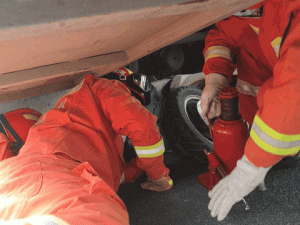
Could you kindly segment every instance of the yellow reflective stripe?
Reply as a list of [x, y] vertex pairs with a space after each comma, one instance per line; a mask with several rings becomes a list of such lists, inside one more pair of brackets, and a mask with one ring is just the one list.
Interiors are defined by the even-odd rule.
[[131, 76], [132, 73], [133, 75], [133, 72], [127, 68], [125, 68]]
[[277, 57], [277, 59], [279, 55], [280, 45], [282, 38], [280, 37], [278, 37], [274, 39], [271, 43], [272, 46], [274, 50]]
[[296, 140], [300, 140], [300, 134], [296, 135], [286, 135], [278, 132], [274, 130], [267, 125], [256, 115], [254, 119], [254, 123], [256, 123], [261, 130], [265, 133], [272, 138], [276, 140], [287, 142], [295, 141]]
[[206, 61], [211, 58], [220, 57], [227, 59], [231, 61], [232, 61], [232, 59], [230, 49], [224, 46], [213, 46], [208, 48], [205, 54], [205, 61]]
[[274, 130], [267, 125], [256, 115], [254, 119], [250, 134], [250, 136], [257, 146], [258, 146], [267, 152], [277, 155], [291, 155], [297, 153], [300, 149], [300, 134], [296, 135], [288, 135], [282, 134]]
[[28, 120], [33, 120], [38, 121], [39, 119], [39, 117], [35, 115], [31, 114], [23, 114], [23, 117]]
[[259, 28], [254, 26], [251, 24], [249, 24], [255, 32], [257, 34], [259, 34]]
[[163, 140], [162, 140], [157, 143], [151, 146], [135, 146], [135, 149], [138, 150], [149, 150], [154, 149], [162, 145], [163, 144]]
[[165, 150], [162, 150], [158, 152], [153, 154], [146, 153], [144, 152], [145, 153], [138, 152], [140, 153], [137, 152], [138, 157], [141, 158], [151, 158], [159, 156], [163, 154]]
[[255, 130], [251, 130], [250, 132], [250, 136], [257, 146], [258, 146], [265, 151], [275, 155], [291, 155], [297, 153], [300, 149], [300, 147], [294, 147], [289, 149], [279, 148], [274, 147], [268, 144], [261, 140], [258, 136], [254, 131]]
[[280, 37], [278, 37], [274, 39], [271, 43], [271, 44], [273, 48], [281, 43], [282, 38]]
[[162, 140], [157, 143], [151, 146], [134, 146], [135, 148], [135, 150], [139, 158], [150, 158], [159, 156], [163, 154], [165, 150], [164, 144]]

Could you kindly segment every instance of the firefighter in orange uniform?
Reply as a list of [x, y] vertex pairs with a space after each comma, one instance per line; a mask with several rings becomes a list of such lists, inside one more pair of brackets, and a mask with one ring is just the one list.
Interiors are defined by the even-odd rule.
[[[125, 205], [116, 193], [121, 182], [127, 179], [126, 175], [130, 174], [126, 169], [123, 157], [123, 143], [121, 135], [128, 137], [134, 146], [138, 157], [134, 161], [130, 167], [137, 166], [146, 172], [148, 180], [141, 186], [145, 189], [156, 191], [167, 191], [173, 186], [169, 173], [163, 162], [164, 144], [156, 123], [157, 118], [153, 115], [135, 98], [131, 96], [131, 92], [138, 95], [143, 104], [148, 90], [146, 77], [122, 68], [115, 71], [119, 76], [122, 82], [102, 78], [98, 79], [91, 75], [87, 75], [81, 84], [76, 87], [69, 93], [60, 99], [53, 109], [43, 114], [38, 122], [31, 127], [25, 144], [20, 150], [19, 155], [0, 162], [0, 176], [1, 180], [0, 191], [1, 196], [0, 213], [0, 219], [8, 224], [42, 224], [41, 221], [48, 221], [60, 224], [129, 224], [128, 216]], [[131, 182], [136, 178], [131, 178]]]
[[[220, 115], [220, 103], [218, 99], [218, 95], [223, 87], [228, 85], [232, 78], [233, 73], [237, 68], [238, 77], [236, 86], [239, 92], [239, 103], [240, 113], [245, 120], [251, 125], [258, 109], [256, 97], [259, 87], [267, 80], [272, 77], [273, 68], [268, 62], [260, 46], [258, 35], [262, 27], [262, 19], [259, 12], [255, 17], [248, 17], [232, 16], [217, 23], [215, 27], [206, 35], [204, 52], [205, 62], [203, 71], [206, 76], [205, 81], [206, 85], [201, 98], [201, 103], [204, 114], [208, 114], [210, 119]], [[280, 38], [273, 42], [277, 55], [279, 50]], [[262, 3], [249, 9], [254, 8], [261, 11]], [[236, 54], [237, 63], [232, 62]], [[211, 105], [210, 112], [208, 113], [210, 103]]]
[[[300, 128], [299, 124], [300, 118], [300, 51], [299, 47], [300, 17], [300, 5], [298, 1], [284, 0], [266, 0], [264, 3], [264, 11], [262, 17], [262, 26], [258, 33], [258, 38], [261, 49], [267, 61], [266, 74], [269, 68], [273, 68], [272, 77], [262, 84], [258, 92], [257, 97], [258, 110], [254, 118], [249, 138], [245, 147], [245, 154], [237, 163], [237, 167], [225, 178], [220, 181], [209, 193], [211, 200], [208, 207], [211, 211], [213, 217], [217, 216], [218, 220], [222, 220], [226, 217], [233, 205], [254, 190], [264, 179], [270, 168], [285, 157], [296, 154], [300, 149]], [[279, 45], [276, 43], [280, 40]]]

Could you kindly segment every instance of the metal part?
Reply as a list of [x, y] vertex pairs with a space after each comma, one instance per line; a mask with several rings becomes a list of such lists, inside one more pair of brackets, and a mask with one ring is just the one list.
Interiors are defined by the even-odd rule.
[[258, 189], [261, 191], [266, 191], [267, 189], [265, 186], [264, 180], [263, 182], [258, 185]]
[[[211, 135], [214, 137], [214, 152], [220, 161], [224, 163], [224, 168], [219, 165], [216, 169], [223, 179], [225, 177], [236, 167], [236, 162], [243, 156], [244, 152], [244, 147], [247, 140], [249, 136], [247, 126], [245, 122], [241, 117], [239, 113], [238, 106], [238, 96], [237, 89], [233, 87], [228, 86], [223, 88], [220, 94], [221, 106], [221, 114], [218, 120], [214, 123], [213, 128], [213, 132], [211, 126], [210, 121], [207, 116], [208, 124]], [[245, 206], [245, 210], [249, 210], [250, 208], [244, 198], [242, 200]]]
[[213, 139], [212, 125], [210, 119], [209, 120], [208, 116], [206, 116], [206, 119], [208, 122], [209, 131], [211, 139]]
[[163, 48], [160, 53], [161, 61], [163, 62], [163, 66], [165, 70], [175, 72], [175, 71], [179, 71], [182, 67], [184, 63], [185, 57], [183, 50], [178, 46], [168, 46], [164, 48]]
[[[224, 170], [221, 166], [217, 166], [219, 167], [216, 167], [216, 169], [221, 176], [223, 178], [227, 176], [226, 172]], [[243, 197], [242, 200], [245, 207], [245, 210], [249, 210], [250, 208], [250, 207], [247, 203]], [[210, 151], [205, 149], [204, 152], [207, 156], [211, 153]]]
[[214, 152], [217, 156], [224, 166], [223, 168], [228, 175], [236, 166], [236, 162], [241, 159], [244, 154], [244, 148], [249, 136], [247, 125], [241, 117], [239, 113], [238, 106], [238, 94], [236, 88], [227, 86], [223, 88], [220, 95], [221, 107], [221, 114], [219, 118], [214, 123], [213, 128], [214, 148]]

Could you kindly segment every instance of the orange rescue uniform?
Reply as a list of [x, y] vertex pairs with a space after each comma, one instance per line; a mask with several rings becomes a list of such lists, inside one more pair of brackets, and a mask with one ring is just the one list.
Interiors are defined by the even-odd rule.
[[[263, 23], [263, 29], [259, 37], [262, 48], [271, 67], [274, 66], [273, 77], [263, 84], [259, 91], [257, 98], [259, 110], [255, 116], [249, 139], [245, 148], [245, 154], [250, 161], [257, 166], [268, 167], [277, 163], [285, 156], [296, 154], [300, 149], [300, 128], [299, 124], [300, 118], [300, 49], [299, 45], [300, 41], [299, 32], [300, 34], [300, 1], [283, 0], [272, 0], [267, 2], [264, 8]], [[272, 42], [277, 35], [284, 36], [283, 41], [281, 44], [278, 60], [272, 49]]]
[[[207, 46], [204, 51], [206, 61], [203, 70], [206, 75], [213, 73], [219, 73], [225, 75], [230, 79], [232, 74], [236, 67], [233, 63], [232, 59], [234, 53], [237, 53], [238, 80], [237, 87], [240, 93], [240, 111], [242, 116], [251, 124], [253, 123], [248, 141], [245, 148], [245, 154], [250, 161], [257, 166], [268, 167], [277, 163], [285, 156], [293, 155], [300, 150], [300, 128], [299, 124], [300, 118], [300, 51], [299, 44], [300, 40], [299, 36], [300, 30], [300, 6], [299, 1], [285, 0], [265, 0], [263, 16], [261, 19], [253, 19], [230, 17], [228, 19], [218, 23], [216, 28], [211, 31], [206, 39]], [[256, 102], [256, 92], [257, 94], [257, 105]]]
[[[222, 21], [218, 22], [214, 28], [210, 30], [205, 40], [205, 50], [204, 48], [205, 63], [203, 69], [204, 74], [217, 73], [225, 75], [230, 80], [235, 69], [237, 68], [238, 77], [238, 81], [236, 86], [239, 92], [239, 103], [240, 113], [245, 120], [251, 125], [258, 108], [256, 98], [259, 87], [267, 80], [272, 77], [273, 67], [269, 65], [260, 46], [258, 35], [262, 27], [262, 18], [253, 18], [232, 16]], [[237, 64], [235, 65], [233, 61], [235, 54], [237, 58]]]
[[[141, 105], [139, 101], [132, 97], [129, 90], [119, 81], [103, 79], [97, 79], [91, 75], [87, 75], [81, 84], [74, 88], [71, 92], [60, 99], [53, 109], [45, 113], [35, 125], [30, 129], [27, 139], [18, 156], [6, 159], [0, 163], [0, 176], [1, 180], [0, 189], [0, 220], [30, 218], [43, 215], [53, 215], [71, 224], [129, 224], [128, 216], [125, 205], [117, 195], [122, 169], [125, 163], [123, 157], [123, 143], [121, 135], [129, 137], [135, 148], [138, 156], [137, 161], [138, 166], [145, 171], [150, 179], [156, 180], [169, 173], [163, 162], [164, 145], [156, 123], [157, 118]], [[8, 147], [3, 136], [0, 144], [4, 157]]]

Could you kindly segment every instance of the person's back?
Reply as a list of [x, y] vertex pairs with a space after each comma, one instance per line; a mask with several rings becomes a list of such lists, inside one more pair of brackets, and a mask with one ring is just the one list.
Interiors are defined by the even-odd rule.
[[[19, 155], [12, 157], [0, 162], [0, 177], [2, 181], [0, 187], [0, 193], [3, 199], [0, 209], [0, 220], [29, 218], [37, 216], [52, 215], [72, 224], [80, 223], [89, 224], [128, 224], [128, 216], [125, 205], [116, 193], [120, 183], [124, 162], [122, 149], [123, 145], [121, 135], [128, 136], [136, 149], [138, 157], [137, 162], [139, 167], [144, 170], [150, 179], [146, 183], [162, 184], [164, 189], [158, 191], [169, 190], [172, 186], [172, 180], [168, 177], [169, 170], [164, 166], [163, 159], [164, 145], [156, 123], [157, 118], [148, 111], [138, 100], [131, 96], [129, 89], [123, 84], [117, 80], [98, 79], [91, 75], [87, 75], [82, 83], [60, 99], [53, 109], [45, 113], [35, 125], [31, 127], [25, 144], [20, 150]], [[148, 186], [142, 188], [151, 190]]]

